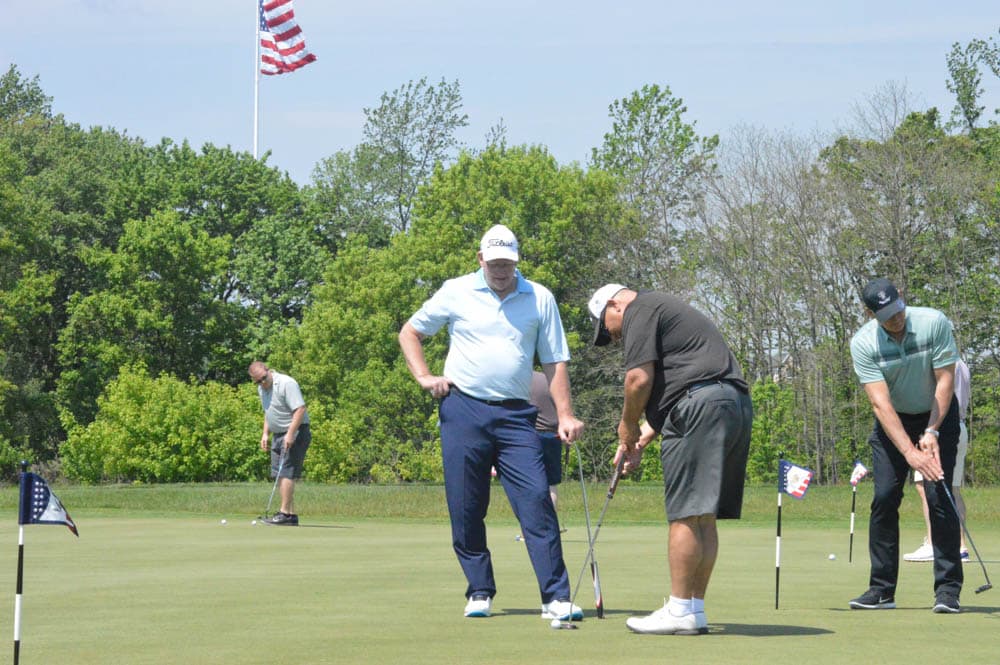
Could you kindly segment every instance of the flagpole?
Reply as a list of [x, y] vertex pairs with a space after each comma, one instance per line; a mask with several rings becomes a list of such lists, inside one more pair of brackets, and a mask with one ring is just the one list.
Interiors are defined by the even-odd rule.
[[775, 610], [779, 608], [780, 569], [781, 533], [782, 499], [782, 493], [779, 488], [777, 499], [777, 520], [776, 543], [776, 564], [775, 587]]
[[19, 525], [18, 554], [17, 574], [15, 604], [14, 621], [14, 654], [13, 661], [14, 665], [18, 665], [19, 661], [20, 637], [21, 610], [22, 606], [23, 572], [24, 527]]
[[255, 37], [254, 60], [254, 96], [253, 127], [253, 156], [256, 161], [258, 157], [259, 115], [259, 91], [260, 69], [259, 63], [260, 35], [260, 7], [259, 2], [255, 2]]
[[[18, 665], [19, 661], [21, 616], [23, 583], [24, 526], [20, 517], [21, 506], [19, 500], [19, 521], [18, 556], [17, 570], [15, 604], [14, 619], [14, 632], [13, 661], [14, 665]], [[27, 471], [27, 461], [22, 460], [21, 465], [22, 471], [19, 485], [23, 486], [24, 481], [24, 477]], [[19, 491], [19, 497], [23, 493]]]

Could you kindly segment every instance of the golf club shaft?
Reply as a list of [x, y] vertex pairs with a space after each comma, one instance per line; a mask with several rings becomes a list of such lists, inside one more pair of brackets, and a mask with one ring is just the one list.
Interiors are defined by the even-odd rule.
[[[589, 509], [589, 504], [583, 470], [582, 455], [577, 444], [576, 449], [578, 464], [578, 472], [581, 485], [581, 489], [585, 515], [588, 543], [592, 542], [591, 520]], [[578, 592], [587, 563], [585, 558], [584, 566], [581, 570], [571, 600], [571, 604], [575, 604], [576, 597]], [[595, 604], [597, 601], [598, 595], [598, 591], [595, 587]]]
[[[606, 513], [611, 500], [613, 497], [619, 481], [624, 463], [624, 456], [619, 462], [614, 471], [603, 507], [598, 520], [594, 529], [592, 537], [589, 535], [589, 549], [579, 576], [578, 575], [577, 590], [584, 573], [589, 563], [594, 562], [594, 555], [595, 545]], [[595, 595], [599, 595], [601, 605], [599, 617], [603, 615], [603, 600], [598, 580], [595, 577]], [[596, 572], [596, 566], [593, 570]]]
[[268, 519], [270, 516], [269, 514], [275, 492], [280, 481], [280, 474], [283, 468], [284, 461], [286, 456], [285, 453], [286, 451], [284, 446], [281, 453], [279, 456], [279, 463], [274, 483], [263, 517], [264, 519]]
[[953, 509], [968, 542], [971, 546], [982, 569], [986, 584], [976, 590], [976, 594], [991, 588], [993, 588], [983, 561], [965, 523], [958, 510], [957, 505], [945, 481], [941, 480], [939, 482], [947, 497], [951, 506]]
[[603, 593], [602, 592], [598, 564], [596, 560], [596, 554], [594, 554], [591, 559], [591, 567], [594, 589], [596, 614], [599, 619], [604, 619]]

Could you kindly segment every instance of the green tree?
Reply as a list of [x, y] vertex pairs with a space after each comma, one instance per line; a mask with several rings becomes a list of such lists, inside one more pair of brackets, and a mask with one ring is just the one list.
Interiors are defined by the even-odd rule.
[[335, 253], [349, 234], [365, 235], [372, 247], [385, 247], [392, 234], [392, 226], [388, 222], [392, 212], [389, 201], [377, 186], [375, 150], [362, 143], [351, 151], [340, 151], [321, 161], [313, 171], [313, 183], [306, 193], [309, 198], [311, 215], [317, 222], [318, 231], [328, 251]]
[[69, 318], [57, 342], [63, 371], [58, 386], [61, 403], [72, 422], [85, 424], [94, 418], [97, 396], [122, 365], [141, 362], [155, 375], [165, 372], [202, 380], [229, 375], [244, 358], [246, 309], [214, 297], [220, 281], [225, 279], [230, 243], [227, 237], [214, 238], [174, 212], [161, 212], [146, 220], [129, 222], [116, 250], [95, 249], [87, 254], [87, 261], [105, 276], [105, 288], [72, 297], [68, 307]]
[[674, 97], [670, 89], [653, 84], [644, 86], [627, 97], [613, 102], [609, 107], [609, 116], [612, 120], [612, 130], [605, 134], [602, 146], [593, 150], [592, 164], [621, 178], [624, 198], [638, 213], [646, 231], [641, 238], [623, 245], [617, 273], [623, 282], [657, 288], [668, 285], [675, 290], [690, 281], [679, 274], [681, 234], [700, 194], [702, 178], [711, 173], [713, 153], [718, 144], [718, 137], [699, 137], [694, 124], [683, 119], [687, 109], [682, 99]]
[[0, 122], [16, 122], [22, 120], [27, 116], [41, 116], [46, 118], [51, 116], [51, 97], [46, 96], [40, 85], [38, 75], [29, 80], [25, 80], [21, 75], [16, 65], [11, 63], [7, 71], [0, 79]]
[[[339, 480], [380, 481], [440, 478], [435, 405], [410, 377], [398, 348], [397, 335], [404, 322], [446, 279], [478, 269], [475, 256], [482, 233], [499, 220], [509, 225], [521, 240], [521, 271], [554, 291], [575, 350], [580, 346], [575, 329], [591, 327], [584, 308], [590, 289], [603, 279], [608, 266], [606, 237], [625, 231], [630, 219], [623, 211], [613, 179], [599, 170], [584, 172], [577, 166], [561, 167], [542, 149], [490, 147], [478, 155], [463, 154], [451, 168], [439, 167], [418, 196], [410, 232], [393, 236], [387, 249], [371, 248], [366, 237], [350, 238], [338, 253], [299, 329], [289, 332], [272, 358], [272, 364], [292, 370], [308, 395], [316, 395], [335, 432], [348, 437], [350, 450], [324, 452]], [[441, 367], [448, 343], [444, 332], [426, 342], [428, 362]]]
[[84, 427], [73, 427], [63, 449], [64, 470], [70, 478], [87, 483], [114, 482], [186, 482], [259, 480], [265, 477], [270, 464], [254, 443], [260, 432], [259, 402], [249, 386], [234, 388], [213, 382], [187, 382], [165, 375], [152, 378], [141, 363], [124, 367], [101, 394], [99, 412], [95, 420]]
[[378, 107], [364, 109], [365, 120], [362, 143], [350, 152], [340, 152], [320, 163], [314, 171], [312, 195], [329, 247], [336, 247], [349, 232], [362, 232], [374, 246], [383, 247], [389, 235], [409, 230], [417, 189], [427, 182], [437, 164], [450, 162], [458, 146], [456, 131], [468, 124], [467, 116], [461, 112], [462, 101], [459, 82], [448, 83], [443, 80], [432, 86], [425, 77], [382, 95]]

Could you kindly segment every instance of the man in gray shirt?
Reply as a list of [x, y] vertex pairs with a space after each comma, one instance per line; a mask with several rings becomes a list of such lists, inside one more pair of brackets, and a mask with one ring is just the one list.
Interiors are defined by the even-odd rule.
[[298, 516], [294, 511], [294, 493], [296, 480], [300, 478], [306, 452], [311, 442], [308, 412], [298, 384], [292, 377], [276, 372], [260, 361], [254, 361], [248, 368], [249, 375], [256, 386], [265, 415], [260, 443], [261, 450], [271, 450], [271, 476], [279, 482], [281, 503], [280, 510], [264, 522], [272, 525], [298, 526]]

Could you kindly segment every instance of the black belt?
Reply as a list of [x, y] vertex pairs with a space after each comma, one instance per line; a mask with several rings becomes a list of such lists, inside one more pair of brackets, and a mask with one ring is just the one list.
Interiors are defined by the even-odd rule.
[[522, 408], [527, 402], [527, 400], [521, 399], [490, 400], [476, 397], [464, 392], [453, 386], [451, 389], [470, 399], [492, 406], [499, 406], [507, 408]]
[[727, 379], [714, 379], [712, 380], [708, 380], [692, 383], [685, 387], [685, 390], [689, 396], [700, 389], [714, 385], [718, 385], [729, 384], [739, 388], [735, 383]]

